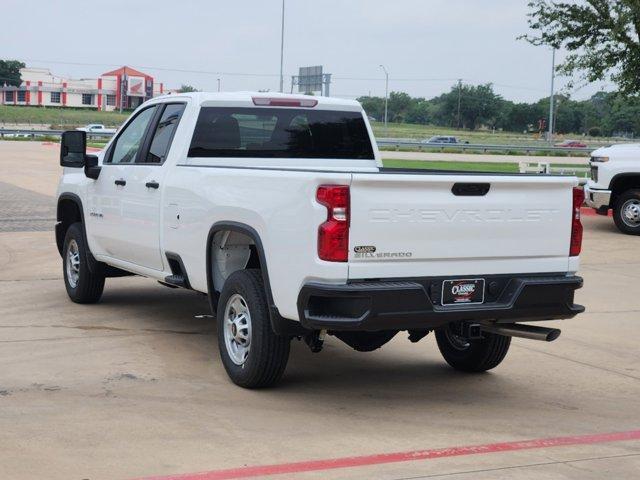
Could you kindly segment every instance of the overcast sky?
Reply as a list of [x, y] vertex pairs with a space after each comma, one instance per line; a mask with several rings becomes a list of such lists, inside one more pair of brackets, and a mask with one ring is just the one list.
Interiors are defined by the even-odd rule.
[[[384, 95], [384, 76], [379, 66], [384, 63], [390, 73], [390, 89], [430, 98], [450, 89], [458, 77], [472, 84], [491, 82], [502, 96], [515, 101], [531, 101], [549, 95], [551, 52], [545, 48], [532, 46], [515, 38], [527, 31], [527, 0], [286, 0], [285, 53], [285, 92], [290, 89], [290, 78], [300, 66], [323, 65], [326, 72], [334, 75], [331, 93], [336, 96]], [[98, 2], [84, 0], [46, 1], [3, 0], [0, 34], [0, 58], [17, 58], [34, 67], [49, 67], [54, 74], [93, 78], [117, 66], [128, 65], [145, 71], [170, 88], [189, 83], [202, 90], [216, 90], [219, 77], [224, 90], [278, 89], [279, 81], [281, 0], [113, 0]], [[578, 99], [586, 98], [608, 84], [583, 87], [572, 95]]]

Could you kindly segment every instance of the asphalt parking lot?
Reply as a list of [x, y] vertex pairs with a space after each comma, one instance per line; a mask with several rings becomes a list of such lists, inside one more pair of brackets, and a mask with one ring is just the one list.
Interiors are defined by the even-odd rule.
[[[152, 281], [134, 277], [108, 280], [102, 302], [93, 306], [75, 305], [67, 299], [53, 234], [55, 191], [59, 170], [56, 147], [32, 142], [0, 142], [0, 479], [126, 479], [185, 474], [184, 479], [234, 478], [278, 473], [273, 478], [342, 478], [567, 479], [638, 478], [640, 463], [640, 277], [639, 238], [618, 234], [610, 218], [586, 216], [582, 268], [585, 284], [577, 299], [588, 311], [574, 320], [553, 323], [564, 331], [560, 339], [550, 345], [516, 338], [505, 362], [491, 373], [473, 376], [454, 372], [444, 363], [431, 336], [413, 345], [401, 334], [383, 349], [368, 354], [356, 353], [335, 339], [329, 339], [323, 352], [316, 355], [295, 341], [285, 377], [277, 389], [247, 392], [230, 383], [218, 358], [215, 329], [205, 297], [191, 292], [167, 289]], [[332, 458], [359, 457], [331, 470]], [[557, 441], [557, 437], [578, 437], [576, 441]], [[447, 447], [446, 453], [427, 453]], [[276, 464], [272, 469], [250, 468]]]

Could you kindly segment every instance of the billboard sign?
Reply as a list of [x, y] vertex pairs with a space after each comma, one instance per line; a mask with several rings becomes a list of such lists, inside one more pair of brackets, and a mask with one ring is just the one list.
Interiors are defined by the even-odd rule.
[[145, 78], [138, 76], [129, 76], [127, 80], [128, 80], [127, 91], [127, 96], [134, 96], [145, 97]]
[[322, 91], [323, 89], [323, 66], [313, 66], [309, 67], [299, 67], [298, 87], [298, 91], [302, 93]]

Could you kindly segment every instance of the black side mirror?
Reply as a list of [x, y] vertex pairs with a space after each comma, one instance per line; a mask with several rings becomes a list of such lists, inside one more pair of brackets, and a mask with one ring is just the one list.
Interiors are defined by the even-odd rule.
[[98, 179], [101, 169], [98, 165], [98, 156], [94, 155], [85, 155], [85, 163], [84, 167], [85, 175], [88, 178], [94, 179], [94, 180]]
[[85, 166], [86, 146], [86, 131], [67, 131], [63, 132], [61, 140], [60, 165], [64, 167], [81, 168]]

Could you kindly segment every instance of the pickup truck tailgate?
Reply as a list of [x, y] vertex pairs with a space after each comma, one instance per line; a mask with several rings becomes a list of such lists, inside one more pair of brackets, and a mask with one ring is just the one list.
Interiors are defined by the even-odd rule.
[[574, 177], [522, 175], [480, 175], [413, 173], [383, 173], [355, 173], [352, 178], [351, 197], [349, 279], [359, 279], [558, 272], [566, 272], [568, 268], [572, 209], [572, 187], [578, 185]]

